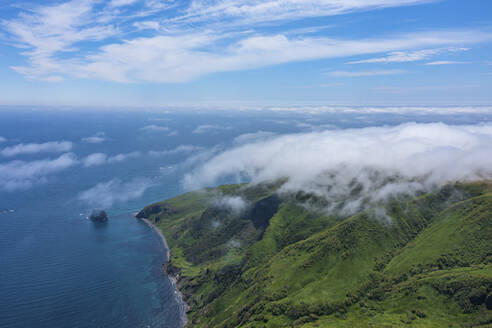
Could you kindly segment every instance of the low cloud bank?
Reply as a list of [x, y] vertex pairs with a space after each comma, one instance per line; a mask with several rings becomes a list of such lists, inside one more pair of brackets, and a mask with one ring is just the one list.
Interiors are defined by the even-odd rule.
[[231, 128], [232, 127], [216, 125], [204, 124], [205, 125], [200, 125], [195, 128], [192, 132], [192, 133], [197, 134], [209, 133], [210, 132], [224, 130], [230, 130]]
[[231, 211], [237, 214], [238, 213], [242, 212], [247, 206], [248, 205], [244, 199], [238, 196], [221, 196], [217, 198], [213, 201], [213, 205], [217, 207], [223, 208]]
[[34, 143], [23, 144], [23, 143], [8, 147], [7, 147], [0, 151], [1, 156], [10, 157], [23, 154], [33, 154], [45, 152], [50, 152], [54, 153], [59, 152], [66, 152], [72, 150], [72, 143], [67, 141], [62, 141], [58, 142]]
[[14, 161], [3, 164], [0, 164], [0, 190], [11, 191], [30, 188], [32, 185], [46, 181], [48, 175], [67, 169], [77, 164], [78, 162], [76, 156], [70, 152], [62, 155], [55, 159], [46, 159], [28, 162], [24, 161]]
[[151, 180], [143, 178], [138, 178], [125, 182], [119, 179], [113, 179], [104, 183], [100, 183], [89, 189], [82, 192], [78, 195], [78, 200], [83, 203], [90, 206], [100, 208], [108, 208], [117, 203], [123, 203], [127, 201], [141, 197], [147, 189], [154, 185]]
[[249, 133], [243, 134], [239, 136], [234, 139], [234, 143], [236, 146], [243, 145], [249, 143], [268, 140], [276, 136], [277, 136], [277, 134], [273, 132], [265, 131], [260, 131], [253, 133]]
[[[308, 105], [306, 106], [280, 106], [259, 108], [261, 110], [279, 112], [287, 112], [309, 114], [314, 115], [331, 113], [346, 114], [350, 113], [355, 114], [390, 114], [413, 115], [425, 115], [429, 114], [436, 115], [452, 115], [475, 114], [481, 114], [488, 115], [492, 114], [492, 106], [441, 106], [437, 107], [433, 106], [375, 106], [371, 107], [349, 106], [324, 106]], [[426, 89], [439, 88], [435, 86], [425, 86]], [[379, 87], [375, 87], [375, 89], [382, 89]], [[393, 91], [396, 88], [391, 87]], [[249, 108], [247, 109], [251, 110], [254, 108]]]
[[102, 153], [95, 153], [88, 155], [83, 161], [83, 165], [86, 167], [101, 165], [106, 163], [107, 158], [106, 154]]
[[14, 160], [4, 163], [0, 163], [0, 191], [8, 191], [25, 190], [37, 184], [48, 181], [49, 176], [71, 167], [89, 168], [97, 166], [119, 163], [129, 160], [139, 158], [147, 155], [152, 156], [166, 156], [176, 154], [187, 154], [195, 152], [202, 154], [203, 147], [189, 145], [182, 145], [173, 149], [164, 151], [151, 151], [144, 153], [137, 151], [126, 153], [122, 153], [110, 156], [104, 153], [93, 153], [83, 158], [79, 158], [73, 153], [66, 153], [54, 159], [48, 158], [40, 160], [26, 161]]
[[167, 132], [165, 131], [170, 131], [170, 128], [168, 127], [156, 125], [148, 125], [141, 128], [141, 129], [145, 131], [162, 131]]
[[189, 190], [217, 184], [224, 179], [234, 179], [238, 181], [250, 180], [254, 183], [272, 182], [285, 179], [281, 192], [308, 192], [324, 198], [330, 210], [336, 210], [349, 214], [367, 205], [383, 201], [389, 197], [421, 191], [455, 181], [488, 179], [492, 178], [492, 124], [468, 126], [454, 126], [441, 123], [427, 124], [408, 123], [393, 127], [376, 127], [357, 129], [336, 130], [279, 136], [267, 140], [244, 144], [218, 154], [184, 177], [183, 184]]
[[203, 147], [196, 146], [192, 145], [180, 145], [173, 149], [160, 151], [156, 151], [152, 150], [148, 152], [149, 155], [154, 156], [156, 157], [161, 156], [173, 155], [183, 153], [191, 153], [197, 151], [203, 150]]
[[106, 141], [105, 133], [103, 132], [98, 132], [92, 136], [83, 138], [82, 139], [83, 142], [88, 143], [97, 144]]
[[103, 153], [94, 153], [89, 155], [82, 160], [84, 166], [87, 167], [97, 166], [100, 165], [117, 163], [125, 161], [129, 159], [136, 158], [140, 157], [142, 155], [139, 151], [128, 153], [123, 153], [112, 156], [108, 156]]
[[146, 132], [157, 132], [161, 133], [166, 132], [168, 136], [175, 136], [179, 133], [178, 132], [177, 130], [171, 130], [169, 127], [157, 125], [151, 124], [153, 125], [148, 125], [141, 128], [141, 130], [145, 131]]
[[84, 158], [80, 159], [73, 153], [66, 153], [54, 159], [49, 158], [40, 160], [28, 161], [15, 160], [0, 164], [0, 191], [8, 191], [25, 190], [37, 184], [42, 183], [47, 181], [49, 176], [69, 168], [78, 166], [87, 167], [117, 163], [142, 156], [141, 152], [133, 152], [129, 153], [125, 153], [109, 156], [103, 153], [94, 153]]

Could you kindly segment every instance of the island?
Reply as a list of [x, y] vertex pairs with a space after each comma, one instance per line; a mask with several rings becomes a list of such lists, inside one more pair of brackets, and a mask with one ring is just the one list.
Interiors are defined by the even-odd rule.
[[238, 184], [192, 192], [146, 207], [136, 216], [146, 220], [163, 233], [170, 251], [170, 257], [164, 268], [166, 273], [173, 278], [187, 306], [187, 327], [421, 327], [488, 327], [492, 321], [492, 182], [484, 182], [456, 183], [412, 196], [391, 198], [382, 204], [349, 214], [326, 210], [327, 200], [308, 193], [285, 194], [280, 191], [282, 182], [265, 185]]

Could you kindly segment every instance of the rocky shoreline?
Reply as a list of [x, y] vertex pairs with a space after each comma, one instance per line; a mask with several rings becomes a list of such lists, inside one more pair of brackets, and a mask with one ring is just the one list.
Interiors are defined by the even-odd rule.
[[163, 265], [163, 271], [169, 278], [175, 290], [178, 300], [182, 306], [181, 320], [184, 328], [188, 323], [187, 313], [189, 309], [189, 305], [185, 302], [182, 294], [179, 287], [179, 273], [171, 263], [171, 253], [165, 237], [160, 229], [156, 226], [149, 220], [144, 218], [139, 218], [152, 228], [160, 237], [166, 249], [166, 261]]

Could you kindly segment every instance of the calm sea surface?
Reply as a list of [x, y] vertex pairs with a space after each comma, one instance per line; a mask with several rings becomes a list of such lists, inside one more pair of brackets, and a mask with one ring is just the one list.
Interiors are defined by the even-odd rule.
[[[181, 309], [169, 280], [161, 271], [166, 251], [153, 230], [130, 215], [146, 205], [182, 193], [180, 181], [185, 173], [207, 158], [207, 151], [223, 149], [255, 136], [251, 135], [233, 140], [240, 135], [256, 133], [295, 133], [327, 128], [356, 127], [385, 124], [391, 125], [407, 121], [443, 121], [460, 124], [490, 121], [492, 117], [485, 115], [407, 117], [403, 115], [373, 115], [369, 118], [358, 115], [310, 115], [271, 113], [185, 113], [63, 110], [16, 108], [0, 108], [0, 136], [6, 139], [0, 143], [0, 327], [180, 327]], [[42, 143], [68, 140], [73, 146], [68, 151], [24, 153], [8, 156], [1, 150], [22, 143]], [[94, 207], [104, 207], [111, 217], [107, 225], [95, 225], [86, 218]], [[53, 163], [66, 153], [71, 163]], [[90, 137], [99, 137], [98, 143], [88, 142]], [[88, 162], [88, 155], [101, 153]]]

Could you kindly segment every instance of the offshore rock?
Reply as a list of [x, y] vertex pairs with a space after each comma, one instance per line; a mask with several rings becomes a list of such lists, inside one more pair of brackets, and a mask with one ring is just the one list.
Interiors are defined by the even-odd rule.
[[100, 210], [96, 209], [92, 211], [89, 217], [90, 220], [94, 222], [100, 223], [104, 223], [108, 221], [108, 217], [106, 212], [104, 210]]

